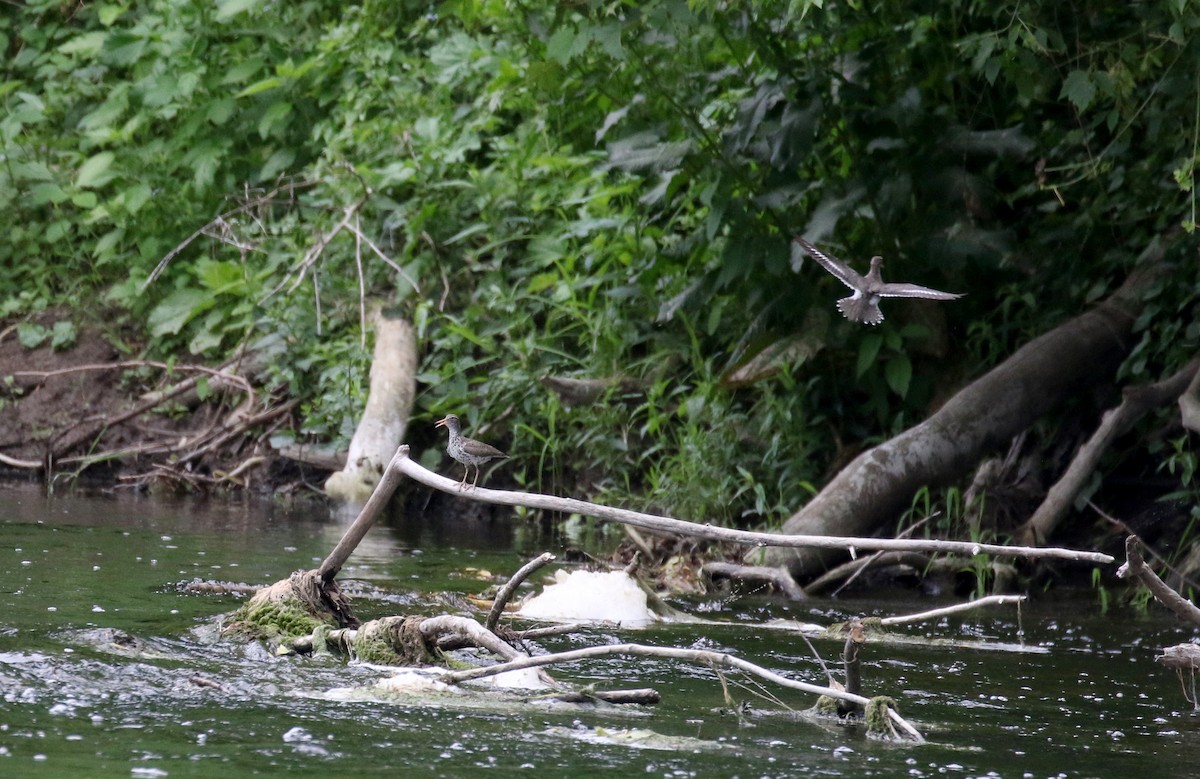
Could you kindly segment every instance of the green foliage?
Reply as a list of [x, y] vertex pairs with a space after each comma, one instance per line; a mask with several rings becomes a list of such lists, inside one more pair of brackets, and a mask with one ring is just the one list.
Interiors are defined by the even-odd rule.
[[[516, 479], [544, 489], [639, 494], [660, 510], [727, 521], [780, 517], [803, 500], [836, 450], [878, 439], [924, 416], [951, 384], [1000, 360], [1026, 339], [1107, 293], [1155, 239], [1182, 268], [1137, 323], [1143, 341], [1125, 372], [1133, 380], [1177, 366], [1200, 342], [1194, 314], [1200, 270], [1170, 229], [1194, 230], [1200, 94], [1194, 70], [1200, 14], [1182, 2], [1064, 10], [1058, 3], [907, 6], [880, 4], [652, 2], [622, 5], [485, 2], [268, 5], [255, 0], [67, 6], [35, 0], [0, 18], [0, 204], [12, 226], [0, 249], [0, 315], [11, 318], [102, 299], [142, 326], [146, 352], [218, 359], [242, 341], [271, 343], [273, 379], [304, 400], [305, 438], [345, 438], [361, 406], [369, 357], [360, 328], [361, 295], [395, 307], [416, 322], [422, 346], [418, 415], [456, 412], [507, 440]], [[841, 287], [788, 248], [797, 231], [862, 266], [878, 252], [889, 276], [969, 293], [951, 305], [885, 303], [888, 320], [871, 330], [829, 316]], [[546, 376], [627, 378], [586, 407], [567, 407], [539, 382]], [[418, 424], [414, 443], [434, 443]]]
[[1160, 466], [1179, 479], [1179, 489], [1162, 496], [1161, 500], [1182, 502], [1190, 506], [1191, 522], [1183, 540], [1187, 540], [1187, 536], [1200, 518], [1200, 458], [1191, 446], [1191, 436], [1184, 435], [1169, 442], [1172, 449]]
[[17, 325], [17, 334], [19, 343], [26, 349], [34, 349], [48, 342], [52, 349], [59, 350], [70, 348], [75, 343], [77, 336], [77, 331], [74, 323], [68, 320], [62, 320], [56, 322], [49, 328], [34, 322], [22, 322]]

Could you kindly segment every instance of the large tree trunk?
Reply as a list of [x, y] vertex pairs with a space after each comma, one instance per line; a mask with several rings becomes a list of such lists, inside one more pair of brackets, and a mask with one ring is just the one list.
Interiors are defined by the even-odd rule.
[[[1112, 382], [1115, 372], [1131, 346], [1131, 328], [1141, 306], [1140, 293], [1158, 272], [1158, 251], [1147, 250], [1137, 270], [1105, 302], [1028, 343], [1000, 365], [960, 391], [926, 421], [858, 456], [801, 510], [788, 519], [781, 531], [786, 534], [868, 536], [903, 512], [921, 487], [948, 483], [969, 471], [979, 459], [1007, 442], [1061, 402], [1085, 388]], [[770, 547], [758, 553], [754, 562], [787, 567], [797, 580], [804, 581], [821, 573], [837, 551]]]
[[403, 440], [415, 398], [418, 356], [415, 332], [407, 320], [385, 316], [377, 305], [370, 316], [375, 329], [375, 346], [370, 375], [370, 388], [362, 418], [350, 443], [346, 464], [342, 470], [331, 474], [325, 484], [325, 492], [331, 497], [357, 504], [368, 501], [393, 454]]

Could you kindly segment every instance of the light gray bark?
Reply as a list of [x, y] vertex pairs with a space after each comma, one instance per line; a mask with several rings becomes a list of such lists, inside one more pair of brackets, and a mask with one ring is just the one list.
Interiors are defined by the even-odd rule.
[[330, 476], [324, 484], [328, 496], [356, 503], [366, 502], [379, 482], [385, 467], [403, 439], [415, 396], [416, 373], [418, 361], [416, 339], [412, 326], [405, 320], [388, 318], [374, 310], [371, 319], [374, 325], [375, 343], [370, 378], [370, 388], [363, 415], [352, 439], [344, 468]]

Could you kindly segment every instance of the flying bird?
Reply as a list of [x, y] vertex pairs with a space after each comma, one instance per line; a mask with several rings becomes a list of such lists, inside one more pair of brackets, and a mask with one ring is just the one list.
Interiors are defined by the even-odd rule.
[[948, 293], [909, 283], [889, 283], [882, 280], [880, 270], [882, 256], [871, 257], [869, 273], [863, 277], [837, 258], [822, 251], [801, 237], [797, 236], [793, 240], [830, 273], [853, 291], [852, 296], [837, 301], [837, 307], [847, 319], [872, 325], [879, 325], [885, 319], [878, 305], [881, 298], [890, 297], [905, 297], [938, 300], [953, 300], [963, 296], [960, 294]]

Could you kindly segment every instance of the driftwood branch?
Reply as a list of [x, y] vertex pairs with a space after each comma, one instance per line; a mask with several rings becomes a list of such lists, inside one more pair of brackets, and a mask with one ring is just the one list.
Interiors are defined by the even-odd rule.
[[[508, 644], [498, 636], [474, 620], [469, 618], [450, 615], [441, 615], [423, 620], [419, 628], [422, 634], [435, 641], [444, 636], [460, 636], [466, 638], [469, 643], [492, 652], [508, 661], [518, 660], [527, 656]], [[555, 682], [555, 687], [562, 687]]]
[[334, 549], [325, 559], [317, 572], [321, 581], [327, 584], [333, 580], [378, 518], [383, 512], [401, 480], [402, 473], [398, 466], [399, 462], [408, 462], [407, 446], [401, 446], [391, 460], [375, 489], [355, 520], [345, 532]]
[[547, 552], [542, 554], [530, 561], [520, 568], [498, 592], [485, 622], [485, 628], [489, 631], [494, 631], [497, 625], [505, 607], [520, 584], [526, 580], [533, 572], [556, 560], [555, 556]]
[[1117, 575], [1122, 578], [1133, 578], [1146, 587], [1157, 600], [1185, 622], [1200, 626], [1200, 609], [1165, 584], [1146, 564], [1140, 553], [1140, 539], [1133, 534], [1126, 537], [1126, 547], [1127, 561], [1118, 570]]
[[1182, 403], [1184, 392], [1200, 373], [1200, 358], [1195, 358], [1172, 376], [1156, 383], [1125, 388], [1121, 405], [1104, 413], [1101, 423], [1088, 441], [1082, 446], [1061, 478], [1056, 482], [1032, 517], [1017, 530], [1016, 537], [1021, 543], [1032, 544], [1042, 543], [1049, 537], [1073, 504], [1076, 497], [1087, 483], [1102, 457], [1116, 439], [1132, 428], [1141, 417], [1154, 409], [1176, 400]]
[[[753, 675], [780, 686], [851, 702], [865, 707], [871, 699], [834, 688], [793, 680], [750, 662], [726, 653], [710, 651], [631, 644], [620, 644], [591, 647], [516, 660], [485, 667], [446, 672], [440, 676], [444, 682], [457, 683], [505, 672], [618, 655], [657, 657], [694, 663], [713, 669], [734, 669]], [[916, 729], [889, 707], [889, 719], [912, 741], [923, 743], [924, 739]]]
[[1026, 596], [1020, 595], [993, 595], [979, 598], [971, 601], [908, 615], [902, 615], [884, 618], [879, 621], [883, 625], [895, 625], [926, 621], [943, 617], [952, 614], [959, 613], [993, 605], [1020, 604], [1026, 600]]
[[541, 384], [556, 394], [564, 404], [578, 406], [593, 403], [604, 393], [616, 386], [622, 394], [644, 391], [642, 385], [635, 380], [623, 377], [597, 378], [582, 379], [547, 375], [539, 379]]
[[702, 567], [702, 572], [712, 579], [725, 578], [741, 581], [758, 582], [769, 585], [792, 600], [798, 601], [808, 599], [805, 591], [796, 583], [787, 570], [779, 567], [749, 566], [723, 562], [707, 562]]
[[595, 504], [576, 499], [534, 493], [494, 490], [481, 487], [462, 490], [457, 481], [440, 476], [423, 467], [409, 457], [407, 447], [402, 445], [389, 465], [389, 471], [395, 468], [416, 481], [441, 491], [496, 505], [521, 506], [569, 514], [574, 513], [629, 525], [656, 532], [681, 535], [756, 547], [815, 548], [849, 550], [913, 550], [976, 555], [980, 554], [1040, 558], [1053, 558], [1098, 563], [1112, 563], [1113, 557], [1101, 553], [1059, 548], [1018, 547], [983, 543], [920, 539], [908, 540], [811, 535], [792, 535], [738, 530], [691, 522]]

